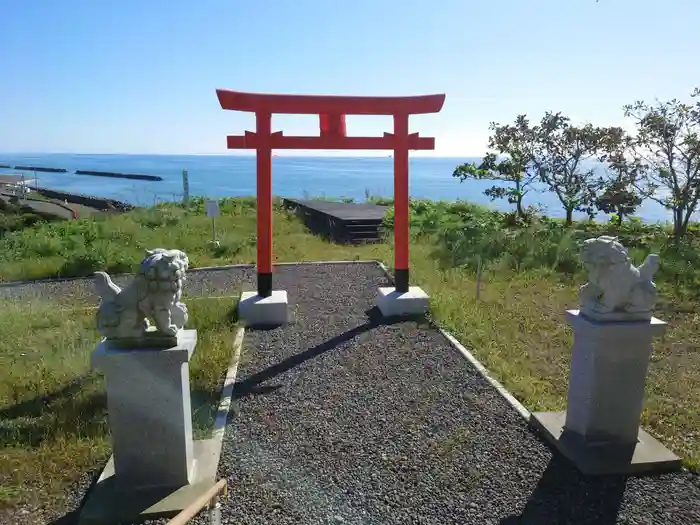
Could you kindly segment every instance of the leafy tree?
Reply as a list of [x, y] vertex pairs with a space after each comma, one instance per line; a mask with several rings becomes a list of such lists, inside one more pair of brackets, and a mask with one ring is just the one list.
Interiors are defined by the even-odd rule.
[[595, 204], [597, 209], [605, 213], [614, 215], [618, 225], [621, 225], [625, 217], [632, 215], [642, 202], [642, 198], [634, 191], [630, 185], [623, 180], [613, 179], [604, 184], [602, 193], [596, 199]]
[[495, 185], [485, 190], [484, 194], [492, 200], [505, 198], [511, 204], [515, 204], [518, 217], [523, 218], [527, 215], [523, 205], [524, 196], [531, 190], [531, 184], [537, 180], [538, 175], [531, 162], [534, 134], [525, 115], [518, 115], [513, 125], [500, 125], [496, 123], [491, 123], [489, 129], [493, 132], [488, 141], [488, 148], [496, 151], [487, 153], [480, 164], [472, 163], [466, 163], [455, 168], [453, 176], [459, 178], [461, 182], [468, 179], [501, 181], [509, 185]]
[[[638, 101], [624, 107], [625, 115], [633, 119], [638, 130], [632, 145], [634, 159], [643, 166], [640, 181], [636, 185], [642, 195], [659, 203], [673, 213], [674, 237], [680, 238], [687, 232], [690, 219], [697, 208], [700, 197], [700, 102], [688, 104], [673, 99], [665, 102], [657, 100], [653, 105]], [[700, 90], [696, 89], [690, 97], [700, 96]]]
[[566, 225], [571, 225], [574, 211], [582, 211], [592, 217], [595, 213], [596, 192], [601, 188], [601, 180], [596, 175], [593, 162], [598, 160], [599, 153], [604, 144], [606, 138], [618, 128], [601, 128], [586, 124], [582, 126], [574, 126], [570, 124], [570, 119], [558, 113], [547, 112], [539, 125], [534, 128], [535, 139], [532, 159], [539, 172], [541, 180], [557, 197], [565, 212]]
[[602, 212], [615, 215], [618, 224], [622, 224], [625, 217], [633, 214], [643, 201], [634, 186], [644, 168], [639, 162], [630, 156], [629, 152], [633, 142], [632, 138], [620, 128], [608, 128], [609, 134], [603, 139], [602, 152], [598, 159], [606, 164], [607, 178], [601, 181], [601, 191], [598, 195], [595, 202], [596, 208]]

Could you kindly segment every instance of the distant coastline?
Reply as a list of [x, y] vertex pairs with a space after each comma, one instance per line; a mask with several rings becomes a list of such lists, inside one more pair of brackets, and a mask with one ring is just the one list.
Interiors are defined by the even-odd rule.
[[[106, 154], [102, 155], [53, 153], [47, 154], [0, 155], [0, 164], [11, 166], [40, 166], [64, 168], [68, 173], [38, 173], [36, 185], [72, 194], [94, 195], [136, 206], [151, 206], [159, 202], [182, 200], [183, 192], [183, 170], [188, 170], [190, 195], [217, 198], [256, 195], [256, 157], [249, 155], [217, 154], [184, 155]], [[351, 198], [358, 202], [364, 201], [367, 195], [389, 197], [393, 195], [393, 159], [385, 156], [298, 156], [286, 155], [273, 158], [273, 194], [297, 199], [312, 196], [334, 198]], [[474, 157], [460, 157], [410, 156], [410, 197], [440, 201], [464, 200], [503, 211], [512, 209], [506, 201], [491, 201], [483, 193], [494, 182], [477, 180], [461, 183], [451, 175], [458, 164], [481, 160]], [[556, 196], [546, 191], [532, 191], [525, 200], [525, 204], [539, 206], [544, 214], [556, 218], [563, 216]], [[669, 212], [656, 203], [646, 201], [634, 215], [648, 222], [667, 222], [672, 219]], [[159, 176], [163, 180], [139, 180], [75, 175], [78, 170]], [[0, 169], [0, 174], [21, 175], [18, 170]], [[600, 213], [598, 220], [605, 221], [608, 217]], [[582, 213], [575, 218], [585, 218]]]

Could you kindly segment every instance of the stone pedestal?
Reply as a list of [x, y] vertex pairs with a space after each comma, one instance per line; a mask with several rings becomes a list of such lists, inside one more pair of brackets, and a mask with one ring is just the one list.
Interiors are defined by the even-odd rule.
[[103, 340], [92, 353], [92, 365], [105, 375], [109, 423], [113, 454], [81, 510], [80, 523], [107, 523], [173, 515], [187, 506], [214, 484], [218, 446], [215, 440], [193, 441], [188, 363], [193, 355], [197, 341], [197, 330], [180, 330], [176, 345], [169, 348], [124, 349]]
[[429, 297], [420, 287], [412, 286], [407, 292], [403, 293], [397, 292], [394, 287], [380, 287], [378, 293], [376, 300], [376, 304], [383, 316], [387, 317], [402, 316], [416, 316], [423, 315], [427, 312], [429, 305]]
[[192, 423], [188, 363], [194, 352], [197, 340], [196, 330], [182, 331], [177, 346], [166, 349], [143, 349], [125, 350], [112, 347], [108, 341], [102, 341], [92, 353], [92, 366], [103, 372], [106, 381], [109, 422], [114, 456], [115, 480], [117, 485], [134, 488], [165, 486], [178, 487], [189, 484], [192, 471], [193, 457]]
[[584, 474], [633, 473], [673, 469], [680, 466], [679, 459], [639, 427], [643, 404], [646, 376], [652, 349], [652, 338], [663, 334], [667, 324], [655, 318], [649, 321], [617, 322], [605, 322], [593, 321], [581, 315], [578, 310], [569, 310], [566, 318], [573, 328], [574, 336], [567, 406], [566, 412], [544, 413], [533, 413], [532, 424], [541, 429], [560, 451], [577, 465]]
[[243, 292], [238, 306], [238, 319], [248, 326], [274, 326], [286, 324], [288, 320], [288, 300], [286, 291], [277, 290], [272, 292], [270, 296], [266, 297], [261, 297], [255, 292]]

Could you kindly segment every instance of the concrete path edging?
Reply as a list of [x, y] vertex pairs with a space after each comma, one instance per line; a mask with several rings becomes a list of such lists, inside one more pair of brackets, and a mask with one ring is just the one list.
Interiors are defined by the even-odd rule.
[[228, 417], [231, 406], [231, 400], [241, 356], [244, 337], [245, 335], [245, 328], [241, 325], [235, 332], [233, 346], [233, 356], [224, 378], [220, 401], [217, 409], [216, 416], [212, 432], [212, 437], [216, 442], [216, 454], [215, 463], [218, 465], [226, 429]]

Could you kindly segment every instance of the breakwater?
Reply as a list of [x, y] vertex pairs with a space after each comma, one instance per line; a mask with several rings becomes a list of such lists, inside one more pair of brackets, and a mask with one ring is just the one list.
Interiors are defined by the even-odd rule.
[[38, 172], [61, 173], [66, 173], [69, 171], [63, 168], [43, 167], [29, 166], [25, 166], [17, 165], [12, 169], [20, 170]]
[[137, 180], [158, 181], [162, 181], [163, 177], [151, 175], [133, 174], [112, 172], [108, 172], [87, 170], [76, 170], [75, 174], [83, 175], [98, 176], [102, 177], [119, 178]]
[[[156, 181], [160, 181], [164, 180], [161, 176], [129, 173], [90, 170], [77, 170], [73, 173], [80, 175], [84, 175], [135, 180]], [[5, 164], [0, 164], [0, 169], [12, 169], [24, 171], [54, 173], [69, 173], [69, 169], [40, 166], [18, 165], [13, 166]]]

